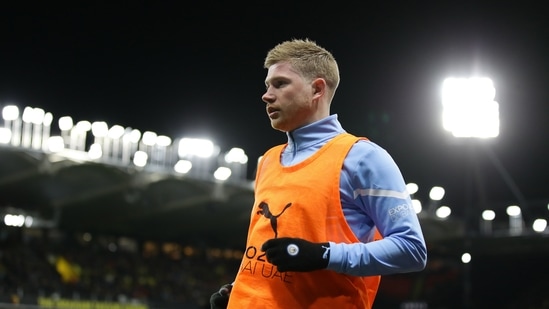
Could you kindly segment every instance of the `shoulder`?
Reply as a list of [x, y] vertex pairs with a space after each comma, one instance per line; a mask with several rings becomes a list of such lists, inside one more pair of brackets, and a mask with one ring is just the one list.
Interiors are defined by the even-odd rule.
[[387, 150], [374, 142], [367, 139], [359, 139], [352, 147], [349, 152], [346, 160], [350, 161], [354, 166], [358, 167], [362, 166], [363, 168], [367, 167], [371, 168], [375, 166], [392, 166], [396, 165], [392, 157]]
[[350, 151], [352, 153], [356, 153], [362, 156], [369, 155], [378, 155], [385, 156], [390, 154], [384, 149], [384, 148], [372, 141], [366, 138], [361, 138], [359, 137], [356, 142], [352, 147]]

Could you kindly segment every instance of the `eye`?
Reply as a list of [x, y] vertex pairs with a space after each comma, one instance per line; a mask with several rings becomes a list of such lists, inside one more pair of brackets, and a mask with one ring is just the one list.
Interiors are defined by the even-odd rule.
[[288, 85], [287, 81], [283, 80], [278, 80], [274, 82], [273, 85], [276, 88], [280, 88], [286, 85], [287, 83]]
[[266, 84], [266, 89], [269, 90], [267, 89], [271, 86], [275, 88], [276, 89], [281, 88], [289, 84], [289, 81], [285, 79], [275, 79], [270, 82], [271, 83]]

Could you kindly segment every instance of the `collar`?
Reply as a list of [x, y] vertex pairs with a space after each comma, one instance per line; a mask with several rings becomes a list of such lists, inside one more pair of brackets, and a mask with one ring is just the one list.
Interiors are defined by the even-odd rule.
[[286, 147], [285, 152], [291, 152], [295, 153], [305, 148], [312, 147], [320, 143], [324, 143], [337, 135], [346, 132], [339, 121], [336, 113], [322, 119], [287, 133], [288, 142]]

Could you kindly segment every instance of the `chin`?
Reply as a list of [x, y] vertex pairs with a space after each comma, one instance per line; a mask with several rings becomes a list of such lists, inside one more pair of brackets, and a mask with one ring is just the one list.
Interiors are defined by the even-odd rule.
[[271, 124], [272, 128], [279, 131], [283, 132], [287, 132], [287, 130], [282, 126], [274, 124]]
[[273, 129], [284, 132], [288, 132], [294, 129], [289, 129], [288, 123], [286, 122], [279, 121], [272, 119], [271, 121], [271, 125]]

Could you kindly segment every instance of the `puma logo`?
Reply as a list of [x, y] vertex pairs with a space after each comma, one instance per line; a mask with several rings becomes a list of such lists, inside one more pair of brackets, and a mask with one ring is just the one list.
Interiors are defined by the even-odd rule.
[[256, 211], [258, 215], [262, 215], [266, 218], [270, 220], [270, 223], [273, 230], [275, 234], [275, 238], [277, 238], [278, 234], [277, 229], [277, 221], [278, 217], [284, 213], [284, 211], [292, 205], [291, 203], [288, 203], [278, 215], [273, 215], [270, 211], [269, 206], [266, 202], [261, 202], [258, 207], [260, 210]]

